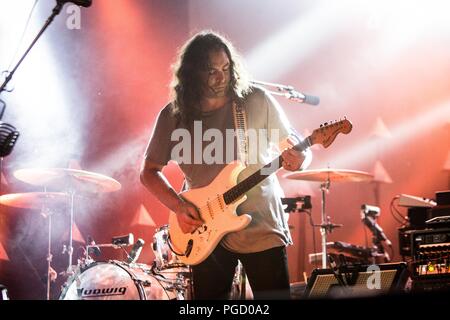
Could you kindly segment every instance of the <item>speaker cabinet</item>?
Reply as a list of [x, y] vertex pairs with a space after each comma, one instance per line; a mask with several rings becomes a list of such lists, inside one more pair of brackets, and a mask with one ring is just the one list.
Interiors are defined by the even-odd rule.
[[315, 269], [312, 273], [305, 290], [304, 298], [308, 299], [364, 297], [395, 293], [403, 291], [409, 276], [406, 263], [390, 263], [375, 265], [362, 265], [342, 266], [334, 271], [331, 269]]

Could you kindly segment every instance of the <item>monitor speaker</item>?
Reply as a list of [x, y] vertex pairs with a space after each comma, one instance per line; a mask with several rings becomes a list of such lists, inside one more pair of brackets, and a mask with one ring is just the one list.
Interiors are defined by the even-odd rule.
[[403, 291], [409, 276], [406, 263], [401, 263], [390, 263], [375, 265], [355, 265], [343, 266], [335, 270], [329, 269], [314, 269], [305, 289], [304, 299], [337, 298], [364, 297], [386, 294], [390, 294]]

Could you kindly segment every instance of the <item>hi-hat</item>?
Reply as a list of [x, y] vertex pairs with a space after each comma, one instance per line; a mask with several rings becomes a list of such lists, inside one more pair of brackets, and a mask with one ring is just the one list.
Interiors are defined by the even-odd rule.
[[44, 206], [52, 206], [63, 204], [67, 204], [70, 199], [69, 195], [64, 193], [50, 192], [30, 192], [28, 193], [19, 193], [7, 194], [0, 196], [0, 203], [4, 205], [13, 207], [22, 208], [40, 209]]
[[283, 176], [285, 178], [296, 180], [302, 180], [324, 182], [328, 181], [333, 182], [368, 182], [373, 180], [373, 175], [366, 172], [354, 170], [342, 169], [337, 169], [325, 168], [327, 169], [305, 170], [303, 171], [290, 173]]
[[99, 192], [110, 192], [119, 190], [121, 188], [121, 184], [113, 178], [96, 173], [81, 170], [61, 168], [30, 168], [26, 169], [21, 169], [14, 172], [14, 176], [18, 179], [32, 185], [67, 191], [67, 190], [74, 191]]

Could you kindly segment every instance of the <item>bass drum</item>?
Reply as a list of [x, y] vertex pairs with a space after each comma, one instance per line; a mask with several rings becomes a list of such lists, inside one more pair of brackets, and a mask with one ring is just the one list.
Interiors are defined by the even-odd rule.
[[95, 262], [80, 270], [70, 277], [64, 286], [59, 299], [62, 300], [173, 300], [177, 299], [177, 292], [162, 278], [151, 273], [151, 269], [147, 265], [139, 264], [134, 264], [130, 265], [119, 261], [111, 261], [107, 262]]

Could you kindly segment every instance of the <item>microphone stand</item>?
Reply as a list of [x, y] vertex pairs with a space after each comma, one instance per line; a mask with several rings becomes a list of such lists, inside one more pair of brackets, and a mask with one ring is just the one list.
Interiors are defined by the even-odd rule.
[[7, 85], [12, 78], [14, 74], [29, 52], [35, 44], [40, 37], [51, 23], [57, 15], [61, 12], [63, 5], [63, 3], [57, 3], [55, 7], [53, 8], [52, 13], [33, 41], [11, 72], [9, 72], [0, 88], [0, 94], [4, 91], [9, 91], [5, 89]]
[[386, 242], [390, 247], [391, 244], [384, 234], [381, 228], [377, 223], [375, 217], [370, 217], [366, 214], [362, 220], [365, 226], [368, 227], [372, 234], [372, 242], [373, 248], [376, 252], [375, 253], [375, 258], [382, 257], [384, 263], [390, 262], [390, 255], [386, 252], [382, 242]]
[[286, 98], [295, 100], [299, 96], [298, 94], [292, 86], [273, 83], [266, 82], [262, 81], [251, 81], [251, 83], [256, 84], [262, 85], [268, 87], [273, 87], [277, 89], [279, 91], [275, 91], [269, 90], [271, 94], [285, 97]]
[[295, 89], [292, 86], [279, 84], [267, 82], [261, 81], [252, 80], [251, 83], [256, 84], [262, 85], [265, 86], [273, 87], [277, 88], [278, 91], [291, 91]]
[[[5, 88], [11, 80], [16, 71], [37, 41], [48, 27], [54, 19], [62, 10], [63, 4], [58, 2], [54, 8], [53, 7], [52, 13], [47, 20], [44, 25], [20, 59], [10, 73], [7, 70], [7, 75], [4, 81], [0, 87], [0, 96], [3, 91], [11, 92]], [[48, 239], [47, 258], [46, 256], [47, 264], [47, 272], [46, 295], [46, 299], [49, 300], [51, 299], [50, 295], [51, 277], [52, 271], [51, 264], [52, 260], [51, 247], [51, 235], [52, 223], [51, 218], [52, 212], [49, 212], [48, 208], [42, 208], [42, 215], [48, 219]], [[1, 113], [0, 120], [3, 116], [3, 114], [6, 104]]]
[[295, 90], [293, 86], [273, 83], [261, 81], [252, 80], [251, 83], [268, 87], [273, 87], [277, 89], [277, 91], [268, 90], [273, 95], [283, 96], [284, 97], [291, 100], [312, 105], [316, 105], [319, 104], [319, 98], [317, 97], [307, 95], [299, 92]]

